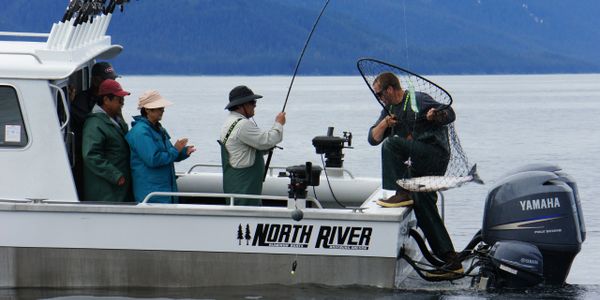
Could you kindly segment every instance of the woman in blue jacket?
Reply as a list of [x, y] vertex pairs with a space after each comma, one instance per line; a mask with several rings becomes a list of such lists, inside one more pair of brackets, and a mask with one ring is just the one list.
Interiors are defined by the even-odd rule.
[[[138, 106], [142, 115], [134, 117], [131, 130], [126, 134], [126, 139], [130, 147], [134, 197], [137, 202], [142, 202], [149, 193], [157, 191], [162, 192], [177, 192], [174, 162], [186, 159], [195, 151], [195, 147], [187, 145], [187, 138], [180, 139], [173, 145], [170, 141], [170, 136], [160, 123], [164, 112], [164, 108], [172, 103], [161, 96], [158, 91], [152, 90], [144, 93], [139, 99]], [[149, 202], [156, 203], [177, 203], [177, 197], [158, 196], [150, 198]]]

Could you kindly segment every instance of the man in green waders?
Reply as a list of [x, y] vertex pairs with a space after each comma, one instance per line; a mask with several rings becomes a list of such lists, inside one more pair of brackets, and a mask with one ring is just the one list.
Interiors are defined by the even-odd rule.
[[[223, 173], [223, 187], [224, 193], [261, 195], [265, 164], [263, 156], [270, 149], [276, 146], [283, 139], [283, 126], [286, 121], [285, 112], [281, 112], [276, 116], [274, 125], [268, 130], [261, 130], [251, 119], [255, 114], [256, 100], [262, 98], [262, 95], [254, 94], [252, 90], [245, 86], [236, 86], [229, 94], [229, 104], [224, 108], [231, 111], [223, 125], [220, 137], [221, 153]], [[249, 199], [239, 198], [235, 200], [235, 205], [247, 205], [258, 206], [262, 205], [260, 199]]]
[[464, 272], [448, 233], [438, 212], [436, 204], [437, 200], [437, 192], [429, 192], [411, 193], [401, 188], [395, 183], [397, 179], [425, 176], [444, 176], [450, 156], [450, 150], [446, 125], [455, 120], [455, 114], [451, 107], [440, 110], [435, 109], [441, 105], [430, 96], [424, 93], [404, 90], [401, 88], [399, 79], [392, 73], [386, 72], [381, 74], [374, 80], [373, 89], [379, 99], [391, 113], [389, 116], [386, 110], [382, 110], [379, 118], [369, 130], [368, 142], [372, 145], [378, 145], [383, 142], [382, 149], [382, 188], [389, 190], [396, 190], [395, 195], [387, 199], [381, 199], [376, 203], [384, 207], [401, 207], [412, 206], [419, 226], [422, 230], [434, 254], [447, 263], [439, 271], [427, 272], [427, 276], [450, 279], [456, 277]]

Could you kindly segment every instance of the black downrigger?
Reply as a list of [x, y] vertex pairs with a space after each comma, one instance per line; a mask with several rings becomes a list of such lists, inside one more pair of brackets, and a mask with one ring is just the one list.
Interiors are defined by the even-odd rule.
[[[303, 165], [291, 166], [287, 167], [285, 172], [280, 172], [279, 177], [290, 177], [290, 184], [288, 184], [288, 197], [297, 200], [307, 198], [307, 188], [310, 186], [319, 186], [320, 182], [320, 173], [325, 170], [319, 166], [313, 166], [311, 162], [307, 162]], [[343, 148], [351, 148], [352, 132], [343, 132], [343, 137], [333, 136], [334, 127], [328, 127], [327, 136], [317, 136], [313, 138], [312, 142], [317, 154], [321, 154], [325, 156], [323, 164], [326, 168], [343, 168]], [[292, 218], [297, 221], [302, 219], [301, 212], [297, 209], [293, 214]], [[329, 186], [331, 192], [335, 200], [341, 207], [346, 207], [338, 201], [333, 192]], [[300, 208], [306, 207], [304, 203], [301, 203]], [[324, 172], [328, 181], [327, 171]]]
[[[472, 286], [479, 289], [492, 290], [507, 288], [529, 288], [537, 285], [558, 286], [564, 285], [572, 263], [586, 237], [586, 232], [576, 182], [558, 166], [551, 164], [530, 164], [508, 173], [491, 188], [486, 199], [482, 228], [459, 255], [459, 259], [467, 266], [464, 273], [448, 278], [429, 278], [424, 272], [432, 269], [422, 267], [400, 250], [399, 257], [407, 260], [422, 278], [429, 281], [456, 280], [467, 276], [472, 278]], [[417, 243], [425, 258], [435, 269], [443, 269], [443, 262], [430, 253], [422, 237], [412, 228], [410, 233]]]

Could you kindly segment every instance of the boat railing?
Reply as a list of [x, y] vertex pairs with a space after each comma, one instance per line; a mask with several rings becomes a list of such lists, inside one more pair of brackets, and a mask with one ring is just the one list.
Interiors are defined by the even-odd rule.
[[[188, 170], [185, 174], [191, 174], [193, 170], [199, 167], [213, 168], [217, 168], [222, 169], [222, 166], [218, 164], [193, 164]], [[266, 175], [272, 176], [275, 174], [275, 170], [281, 171], [285, 171], [287, 167], [281, 166], [270, 166], [268, 169], [268, 174]], [[354, 179], [355, 177], [350, 171], [344, 168], [327, 168], [330, 169], [337, 169], [348, 175], [351, 179]]]
[[[161, 196], [174, 196], [181, 197], [204, 198], [224, 198], [229, 200], [229, 204], [226, 206], [236, 206], [234, 199], [238, 198], [242, 198], [256, 201], [265, 200], [272, 200], [284, 202], [288, 203], [288, 207], [293, 207], [293, 202], [295, 199], [282, 196], [259, 195], [239, 194], [211, 193], [203, 193], [181, 192], [150, 192], [144, 199], [140, 204], [146, 205], [147, 204], [152, 204], [148, 202], [151, 198]], [[304, 200], [308, 202], [313, 203], [315, 207], [321, 209], [323, 208], [319, 201], [312, 197], [308, 197], [305, 199], [298, 199], [300, 200]]]
[[41, 203], [45, 200], [48, 200], [46, 199], [30, 198], [18, 199], [0, 198], [0, 202], [3, 203]]
[[45, 38], [49, 37], [50, 33], [44, 33], [24, 32], [16, 32], [0, 31], [0, 36], [17, 37], [39, 38]]

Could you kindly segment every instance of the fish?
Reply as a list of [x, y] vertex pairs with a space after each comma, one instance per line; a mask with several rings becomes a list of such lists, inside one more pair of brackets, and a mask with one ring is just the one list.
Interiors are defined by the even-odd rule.
[[466, 176], [427, 176], [396, 180], [396, 183], [403, 189], [414, 192], [427, 192], [442, 191], [454, 188], [459, 187], [469, 182], [474, 182], [480, 184], [484, 184], [483, 180], [478, 176], [476, 168], [476, 163]]

